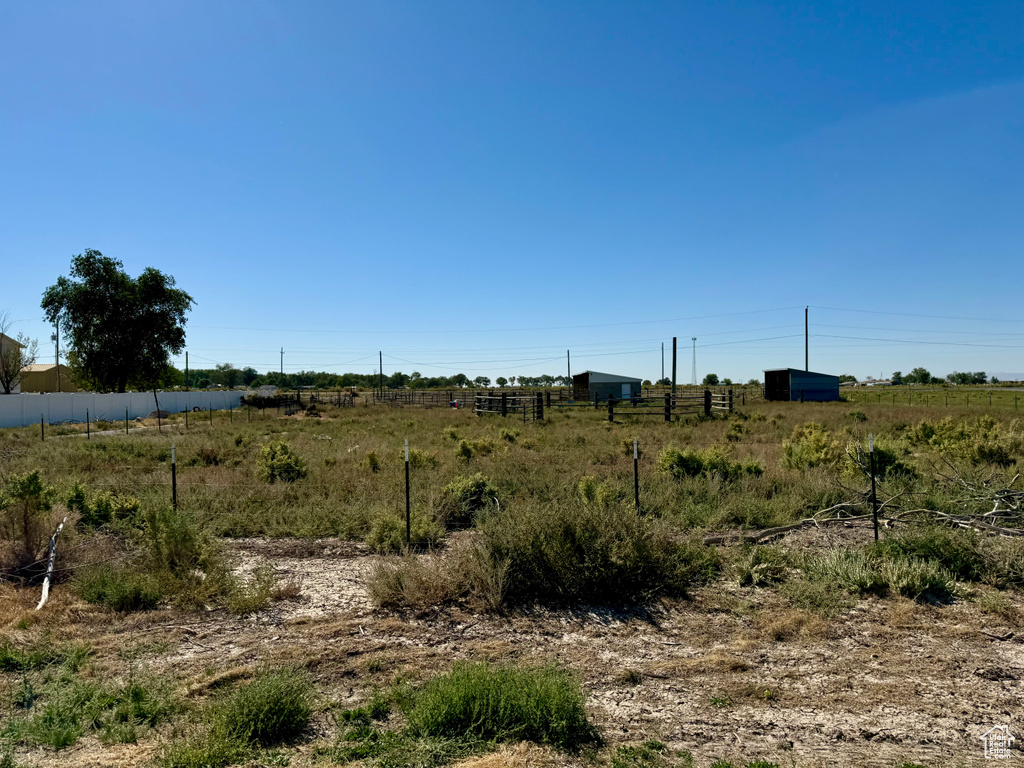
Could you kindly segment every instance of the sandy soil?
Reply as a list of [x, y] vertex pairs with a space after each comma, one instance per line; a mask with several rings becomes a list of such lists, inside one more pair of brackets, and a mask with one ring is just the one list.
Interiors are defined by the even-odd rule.
[[[694, 593], [691, 600], [667, 602], [645, 611], [590, 610], [580, 611], [527, 610], [501, 615], [478, 614], [455, 607], [420, 615], [375, 611], [363, 585], [374, 557], [361, 545], [333, 540], [237, 540], [229, 543], [242, 573], [268, 563], [282, 579], [297, 581], [301, 594], [253, 617], [237, 618], [216, 611], [200, 616], [161, 611], [110, 622], [110, 616], [82, 608], [60, 608], [97, 649], [147, 642], [153, 650], [143, 662], [152, 673], [167, 670], [186, 681], [186, 694], [200, 697], [223, 676], [246, 676], [261, 663], [308, 662], [325, 695], [345, 706], [361, 702], [374, 686], [429, 677], [460, 659], [556, 661], [574, 670], [584, 683], [592, 716], [611, 746], [657, 738], [673, 748], [691, 750], [699, 767], [721, 757], [739, 762], [766, 758], [785, 766], [895, 766], [905, 761], [930, 766], [1021, 764], [1020, 757], [1001, 762], [985, 761], [980, 736], [992, 726], [1006, 725], [1024, 741], [1024, 650], [1017, 616], [1024, 615], [1020, 596], [1007, 593], [1015, 608], [991, 616], [966, 599], [947, 606], [923, 605], [906, 600], [863, 599], [851, 613], [832, 622], [792, 608], [776, 591], [736, 587], [725, 580]], [[38, 766], [135, 766], [154, 754], [154, 745], [107, 747], [88, 739], [62, 753], [28, 755]], [[536, 765], [583, 765], [581, 760], [522, 745], [470, 762], [475, 768]], [[869, 529], [853, 527], [797, 530], [779, 542], [797, 548], [841, 545], [870, 536]], [[309, 764], [315, 739], [332, 737], [334, 726], [324, 717], [292, 760], [293, 767]]]

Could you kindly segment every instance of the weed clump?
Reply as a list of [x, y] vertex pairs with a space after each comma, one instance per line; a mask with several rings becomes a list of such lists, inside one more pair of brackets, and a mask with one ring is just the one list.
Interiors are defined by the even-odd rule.
[[734, 566], [738, 581], [741, 586], [751, 586], [758, 587], [780, 582], [785, 580], [792, 560], [784, 549], [776, 546], [753, 546], [742, 553]]
[[164, 596], [158, 582], [150, 573], [112, 567], [108, 565], [98, 565], [83, 570], [75, 576], [75, 587], [80, 597], [87, 602], [102, 605], [118, 612], [128, 612], [153, 610]]
[[55, 526], [51, 514], [54, 491], [41, 480], [40, 472], [36, 470], [23, 475], [12, 475], [0, 493], [0, 541], [3, 545], [0, 549], [0, 567], [11, 568], [16, 571], [28, 567], [37, 561], [44, 550], [49, 536]]
[[[379, 553], [398, 552], [406, 547], [406, 523], [404, 517], [397, 515], [384, 515], [374, 519], [365, 538], [367, 544]], [[410, 542], [417, 545], [435, 545], [444, 537], [445, 529], [431, 518], [418, 514], [412, 514], [410, 521]]]
[[305, 464], [300, 457], [293, 453], [289, 445], [283, 441], [274, 441], [262, 446], [257, 462], [257, 467], [259, 475], [262, 479], [272, 484], [279, 480], [285, 482], [293, 482], [305, 477], [307, 473]]
[[272, 746], [295, 738], [307, 727], [311, 715], [314, 695], [312, 683], [307, 673], [285, 669], [259, 673], [254, 680], [209, 705], [204, 713], [206, 728], [198, 731], [186, 740], [170, 745], [158, 761], [165, 768], [221, 768], [245, 760], [256, 748]]
[[418, 735], [441, 738], [468, 737], [493, 741], [531, 741], [569, 751], [576, 751], [599, 740], [596, 730], [587, 719], [582, 688], [568, 673], [556, 667], [528, 668], [512, 666], [493, 666], [483, 663], [457, 664], [451, 673], [433, 679], [411, 693], [405, 709], [410, 731]]
[[809, 422], [794, 429], [790, 440], [783, 441], [783, 466], [790, 469], [807, 469], [815, 467], [837, 467], [843, 456], [842, 446], [823, 426], [814, 422]]
[[437, 521], [445, 528], [457, 528], [471, 525], [476, 514], [492, 503], [492, 499], [497, 498], [498, 492], [486, 477], [479, 472], [471, 476], [458, 478], [444, 487], [436, 510]]
[[90, 499], [86, 489], [76, 483], [67, 497], [67, 506], [70, 511], [78, 513], [79, 517], [77, 525], [82, 531], [95, 530], [112, 524], [116, 525], [121, 524], [133, 525], [137, 522], [142, 502], [138, 498], [128, 495], [120, 495], [105, 491], [98, 492]]
[[304, 672], [286, 669], [261, 673], [251, 682], [235, 691], [216, 707], [215, 716], [217, 725], [234, 740], [248, 744], [268, 746], [286, 741], [299, 735], [306, 727], [312, 712], [313, 694], [312, 682]]
[[1016, 420], [1006, 427], [989, 415], [983, 415], [973, 422], [958, 420], [948, 417], [937, 422], [923, 421], [908, 431], [910, 440], [916, 444], [930, 446], [949, 458], [963, 460], [972, 465], [993, 464], [1004, 468], [1016, 463], [1019, 457], [1024, 456], [1024, 435], [1020, 432]]
[[743, 463], [731, 461], [726, 454], [713, 448], [700, 451], [682, 450], [672, 447], [665, 447], [659, 456], [658, 465], [660, 469], [678, 480], [689, 477], [716, 477], [729, 481], [736, 480], [745, 475], [757, 477], [763, 474], [763, 468], [755, 463]]
[[648, 519], [621, 505], [575, 505], [502, 511], [487, 516], [480, 524], [487, 560], [493, 568], [502, 568], [505, 600], [515, 603], [639, 603], [663, 595], [683, 595], [689, 583], [707, 578], [718, 570], [717, 552], [700, 544], [676, 540], [661, 521]]

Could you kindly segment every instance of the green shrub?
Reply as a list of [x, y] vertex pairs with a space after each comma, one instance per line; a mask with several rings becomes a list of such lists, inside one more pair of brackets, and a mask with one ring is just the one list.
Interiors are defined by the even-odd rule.
[[757, 477], [763, 473], [763, 468], [755, 463], [743, 464], [729, 460], [728, 455], [713, 448], [700, 451], [682, 450], [672, 447], [665, 447], [659, 456], [658, 465], [660, 469], [678, 480], [688, 477], [712, 476], [727, 480], [736, 480], [745, 475]]
[[598, 741], [596, 729], [588, 722], [584, 705], [584, 694], [578, 682], [558, 667], [528, 668], [509, 666], [493, 666], [483, 663], [463, 663], [456, 665], [452, 672], [429, 681], [413, 692], [405, 707], [409, 730], [418, 735], [446, 738], [466, 736], [495, 741], [530, 741], [573, 752]]
[[499, 433], [499, 438], [511, 443], [515, 443], [520, 434], [520, 430], [506, 428], [502, 428]]
[[868, 417], [861, 411], [856, 410], [848, 412], [848, 416], [854, 420], [860, 422], [864, 422], [868, 420]]
[[[402, 551], [406, 545], [406, 526], [404, 516], [394, 515], [381, 515], [373, 520], [364, 541], [376, 551], [381, 553]], [[412, 544], [425, 545], [435, 545], [444, 537], [445, 531], [434, 519], [414, 512], [410, 520], [410, 536]]]
[[367, 453], [365, 460], [367, 466], [370, 471], [375, 474], [379, 472], [381, 468], [381, 466], [379, 458], [375, 452], [372, 451]]
[[931, 524], [917, 526], [908, 526], [888, 535], [874, 546], [874, 553], [893, 560], [912, 558], [936, 562], [948, 570], [959, 580], [978, 581], [983, 577], [985, 569], [985, 559], [981, 551], [979, 535], [972, 531]]
[[262, 446], [257, 462], [257, 468], [260, 477], [271, 484], [279, 480], [286, 482], [293, 482], [306, 476], [307, 472], [305, 464], [298, 456], [293, 453], [289, 445], [283, 441], [275, 441]]
[[910, 439], [916, 443], [930, 446], [950, 458], [962, 460], [974, 465], [989, 464], [1007, 467], [1015, 463], [1020, 456], [1024, 455], [1024, 436], [1015, 420], [1007, 427], [986, 414], [971, 422], [950, 417], [937, 422], [922, 421], [914, 428], [908, 431]]
[[958, 592], [954, 575], [937, 562], [913, 557], [907, 557], [893, 560], [884, 559], [880, 562], [879, 571], [883, 582], [889, 592], [912, 598], [926, 596], [938, 599], [950, 599]]
[[823, 426], [814, 422], [809, 422], [794, 429], [790, 440], [783, 441], [783, 466], [790, 469], [806, 469], [819, 466], [836, 467], [844, 456], [842, 447]]
[[790, 558], [787, 552], [778, 546], [763, 546], [755, 545], [743, 551], [737, 560], [734, 566], [738, 581], [741, 586], [763, 586], [783, 581], [786, 579], [790, 563]]
[[492, 503], [498, 492], [484, 475], [477, 473], [471, 476], [458, 478], [447, 484], [442, 490], [436, 513], [438, 521], [444, 528], [465, 527], [472, 524], [475, 514]]
[[880, 592], [884, 590], [884, 584], [881, 576], [866, 553], [861, 550], [831, 549], [821, 555], [808, 558], [804, 567], [809, 577], [814, 580], [833, 583], [854, 594]]
[[80, 484], [75, 484], [67, 499], [67, 506], [70, 511], [77, 512], [79, 516], [78, 527], [83, 530], [97, 529], [112, 523], [120, 523], [135, 524], [138, 519], [142, 501], [133, 496], [123, 496], [104, 491], [96, 493], [90, 501], [86, 490]]
[[984, 573], [984, 579], [987, 583], [997, 586], [1007, 586], [1024, 587], [1024, 538], [1015, 538], [993, 537], [985, 540], [982, 549], [985, 564]]
[[493, 442], [488, 440], [469, 440], [461, 439], [455, 452], [457, 457], [466, 461], [472, 459], [474, 455], [478, 454], [482, 456], [486, 456], [493, 452], [495, 446]]
[[37, 470], [26, 474], [11, 476], [0, 494], [0, 567], [20, 569], [35, 563], [45, 549], [50, 535], [54, 528], [50, 514], [54, 491], [41, 480], [41, 473]]
[[739, 422], [732, 422], [726, 433], [726, 440], [730, 442], [740, 442], [745, 431], [744, 425]]
[[872, 559], [865, 551], [834, 549], [818, 557], [809, 558], [805, 566], [808, 576], [814, 580], [834, 584], [854, 594], [874, 593], [879, 595], [896, 594], [914, 598], [926, 596], [941, 599], [949, 599], [957, 593], [957, 587], [954, 575], [937, 561], [902, 555], [895, 559], [886, 558]]
[[307, 726], [312, 712], [313, 694], [312, 682], [307, 674], [301, 671], [284, 669], [262, 672], [251, 682], [236, 690], [218, 705], [215, 711], [215, 721], [218, 727], [238, 742], [266, 746], [286, 741], [299, 735]]
[[706, 578], [717, 569], [717, 553], [710, 547], [677, 539], [662, 521], [646, 518], [622, 505], [572, 505], [503, 509], [488, 515], [479, 523], [486, 560], [494, 569], [502, 568], [505, 598], [512, 603], [542, 602], [552, 604], [578, 602], [637, 603], [662, 595], [682, 595], [690, 582]]
[[[433, 454], [422, 451], [414, 448], [409, 448], [409, 466], [416, 469], [433, 466], [437, 465], [437, 457]], [[400, 455], [402, 456], [404, 460], [404, 455]]]
[[115, 569], [108, 565], [98, 565], [80, 571], [75, 577], [75, 586], [79, 596], [87, 602], [103, 605], [119, 612], [127, 612], [151, 610], [158, 605], [163, 596], [158, 582], [151, 574], [123, 569]]

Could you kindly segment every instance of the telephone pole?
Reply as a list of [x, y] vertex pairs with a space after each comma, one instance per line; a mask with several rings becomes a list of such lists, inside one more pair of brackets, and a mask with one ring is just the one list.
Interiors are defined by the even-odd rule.
[[285, 385], [284, 384], [283, 375], [283, 360], [284, 350], [281, 346], [280, 355], [280, 374], [282, 378], [281, 382], [281, 386]]
[[672, 394], [674, 398], [676, 392], [677, 348], [677, 337], [673, 337], [672, 344]]
[[56, 377], [57, 387], [57, 393], [61, 392], [60, 370], [59, 363], [59, 325], [56, 325], [54, 334], [55, 348]]
[[692, 337], [693, 352], [692, 353], [693, 357], [692, 366], [692, 384], [695, 385], [697, 384], [697, 373], [696, 358], [695, 347], [696, 337]]
[[661, 344], [661, 380], [663, 383], [665, 376], [665, 364], [664, 345], [664, 341]]
[[809, 308], [805, 305], [805, 371], [809, 371], [809, 336], [808, 313]]
[[185, 388], [186, 392], [189, 391], [189, 364], [188, 351], [186, 351], [185, 356]]
[[570, 356], [570, 352], [567, 348], [567, 386], [570, 387], [570, 392], [571, 394], [572, 381]]

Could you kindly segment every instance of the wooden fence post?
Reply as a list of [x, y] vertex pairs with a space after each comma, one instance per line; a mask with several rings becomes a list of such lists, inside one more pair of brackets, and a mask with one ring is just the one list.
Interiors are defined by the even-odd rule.
[[704, 389], [704, 412], [705, 416], [710, 416], [712, 411], [712, 392], [708, 389]]
[[507, 393], [503, 392], [501, 396], [501, 417], [507, 417], [508, 409], [508, 397]]
[[[540, 421], [544, 419], [544, 398], [543, 393], [538, 392], [536, 398], [536, 409], [535, 420]], [[550, 397], [549, 392], [547, 397]]]
[[608, 422], [614, 422], [614, 412], [615, 398], [613, 393], [608, 399]]
[[728, 391], [728, 409], [729, 413], [732, 413], [734, 409], [734, 391], [730, 388]]
[[664, 399], [664, 416], [665, 422], [670, 422], [671, 420], [672, 403], [671, 400], [671, 393], [666, 392]]

